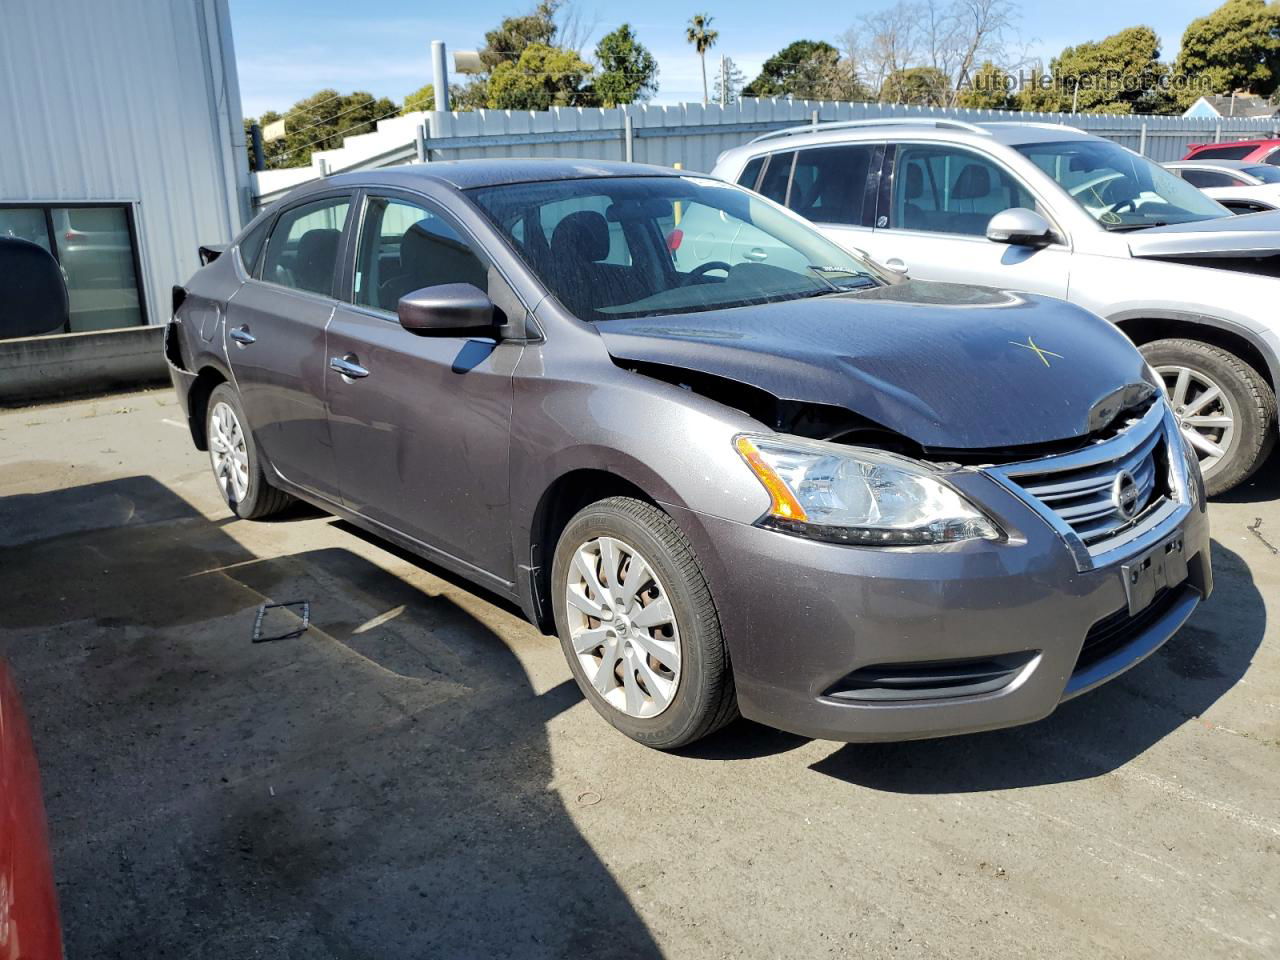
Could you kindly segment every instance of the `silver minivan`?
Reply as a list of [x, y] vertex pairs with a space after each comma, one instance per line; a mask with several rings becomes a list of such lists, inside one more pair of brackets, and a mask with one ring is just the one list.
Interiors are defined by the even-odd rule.
[[1185, 436], [1197, 449], [1209, 493], [1220, 493], [1245, 480], [1268, 457], [1277, 433], [1275, 388], [1280, 374], [1280, 325], [1274, 315], [1280, 247], [1280, 212], [1236, 216], [1194, 187], [1129, 149], [1073, 128], [1045, 123], [969, 123], [957, 120], [908, 118], [805, 126], [772, 133], [721, 155], [713, 174], [751, 188], [805, 216], [835, 241], [896, 271], [922, 279], [964, 282], [1049, 295], [1076, 303], [1122, 327], [1162, 378]]

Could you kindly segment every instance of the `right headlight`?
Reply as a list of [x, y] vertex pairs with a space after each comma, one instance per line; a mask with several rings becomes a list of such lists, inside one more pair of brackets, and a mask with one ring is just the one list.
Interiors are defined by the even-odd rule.
[[734, 440], [737, 450], [771, 496], [770, 510], [761, 524], [786, 532], [832, 542], [882, 546], [948, 543], [972, 539], [999, 540], [1004, 536], [994, 522], [926, 466], [906, 458], [871, 450], [790, 437], [741, 435]]

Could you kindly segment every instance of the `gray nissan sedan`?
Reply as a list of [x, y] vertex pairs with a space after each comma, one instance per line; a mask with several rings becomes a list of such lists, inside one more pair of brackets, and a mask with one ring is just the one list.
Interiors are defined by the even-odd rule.
[[1122, 332], [1081, 308], [1041, 296], [903, 279], [837, 247], [791, 212], [742, 188], [668, 169], [600, 162], [503, 160], [436, 163], [336, 176], [299, 189], [261, 215], [226, 249], [203, 248], [206, 265], [177, 289], [165, 347], [175, 387], [228, 506], [242, 518], [265, 518], [299, 497], [517, 602], [536, 625], [557, 634], [582, 693], [618, 730], [651, 747], [676, 748], [714, 731], [739, 714], [804, 735], [851, 741], [932, 737], [1027, 723], [1134, 665], [1167, 641], [1212, 589], [1208, 532], [1201, 475], [1151, 371]]

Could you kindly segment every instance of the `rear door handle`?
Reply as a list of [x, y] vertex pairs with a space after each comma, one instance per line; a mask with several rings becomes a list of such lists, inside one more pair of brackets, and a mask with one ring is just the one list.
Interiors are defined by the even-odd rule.
[[367, 377], [370, 373], [367, 369], [355, 362], [353, 358], [331, 357], [329, 363], [331, 369], [342, 374], [345, 378], [356, 379]]
[[890, 270], [902, 274], [907, 273], [907, 265], [902, 259], [894, 257], [889, 259], [884, 262], [884, 266]]
[[256, 338], [249, 331], [248, 326], [242, 326], [231, 330], [229, 334], [230, 338], [242, 346], [252, 344], [256, 342]]

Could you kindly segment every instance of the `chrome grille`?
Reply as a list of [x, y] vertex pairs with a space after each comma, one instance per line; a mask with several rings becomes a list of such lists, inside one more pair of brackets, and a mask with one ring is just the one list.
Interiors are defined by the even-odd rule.
[[[1181, 470], [1180, 439], [1166, 403], [1161, 399], [1113, 435], [1072, 452], [1019, 463], [988, 466], [984, 470], [1039, 513], [1067, 542], [1081, 571], [1110, 560], [1186, 508], [1186, 479]], [[1118, 507], [1113, 490], [1122, 471], [1127, 471], [1134, 481], [1136, 499], [1128, 515]]]
[[[1155, 430], [1135, 449], [1110, 461], [1074, 470], [1020, 476], [1017, 481], [1028, 493], [1042, 502], [1071, 527], [1087, 545], [1106, 539], [1141, 515], [1161, 494], [1157, 489], [1157, 453], [1163, 442], [1161, 431]], [[1112, 494], [1122, 471], [1127, 471], [1133, 478], [1137, 488], [1136, 508], [1127, 516], [1121, 512]]]

